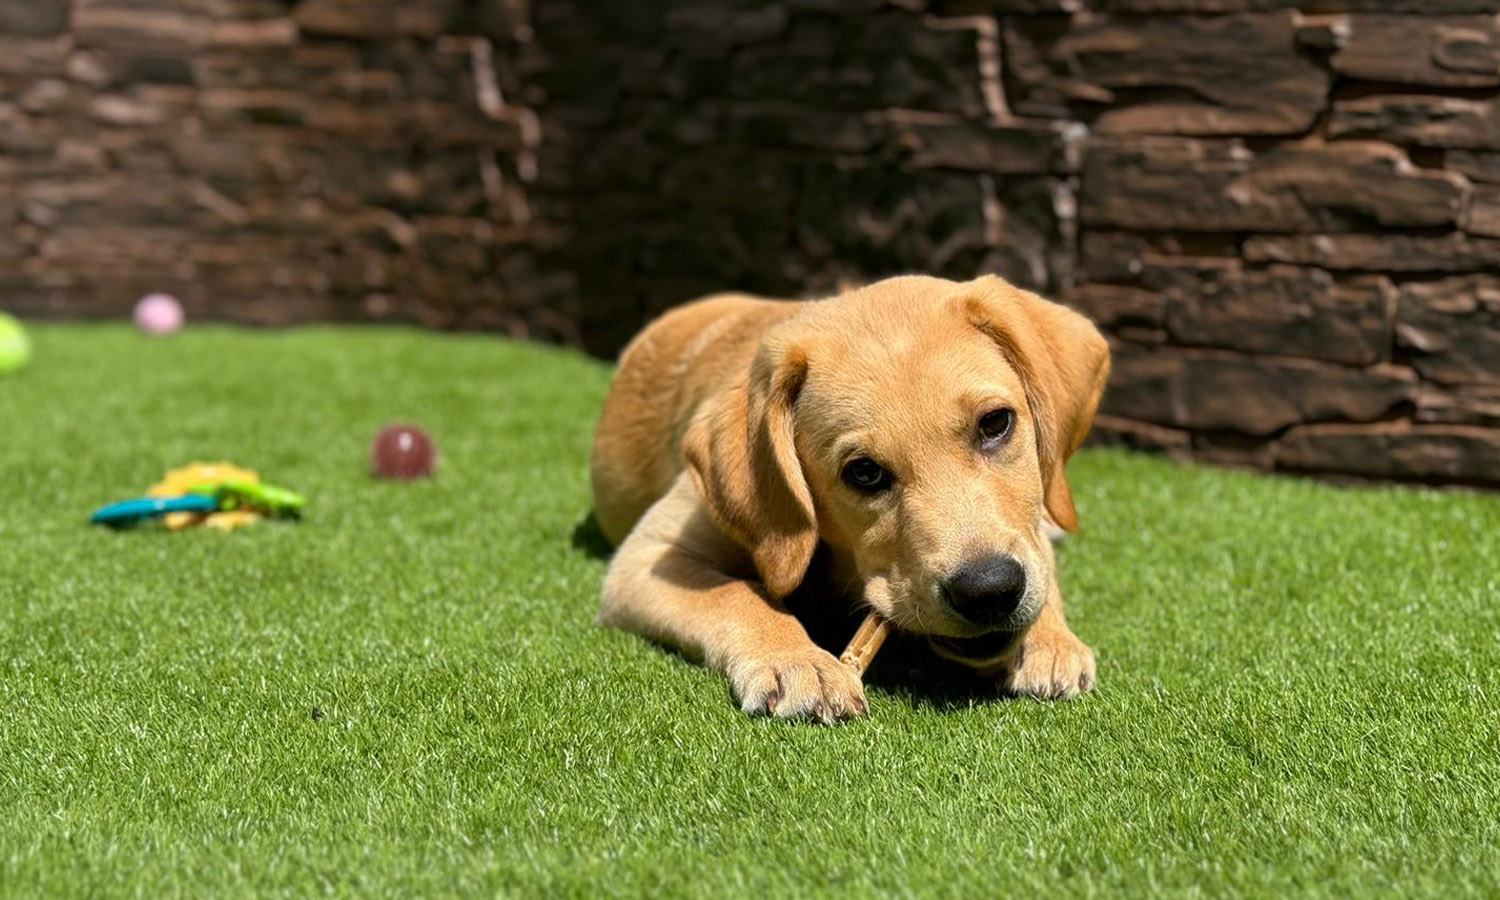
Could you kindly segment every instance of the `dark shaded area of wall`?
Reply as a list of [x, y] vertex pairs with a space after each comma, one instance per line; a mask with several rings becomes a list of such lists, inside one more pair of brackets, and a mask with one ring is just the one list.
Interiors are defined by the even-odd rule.
[[1073, 304], [1097, 318], [1116, 344], [1116, 374], [1099, 426], [1101, 438], [1222, 463], [1420, 481], [1500, 485], [1500, 116], [1500, 0], [529, 0], [0, 0], [0, 305], [31, 315], [121, 315], [146, 290], [175, 290], [195, 315], [263, 322], [392, 319], [561, 340], [609, 355], [653, 313], [699, 294], [729, 288], [800, 297], [907, 270], [965, 278], [989, 270]]
[[529, 30], [529, 11], [508, 0], [392, 3], [324, 0], [0, 0], [0, 304], [27, 315], [121, 315], [143, 293], [162, 289], [181, 296], [191, 315], [271, 324], [307, 320], [400, 320], [440, 327], [483, 328], [577, 342], [578, 302], [570, 276], [539, 264], [557, 236], [531, 213], [523, 183], [534, 169], [539, 136], [535, 114], [510, 100], [518, 90], [517, 49]]

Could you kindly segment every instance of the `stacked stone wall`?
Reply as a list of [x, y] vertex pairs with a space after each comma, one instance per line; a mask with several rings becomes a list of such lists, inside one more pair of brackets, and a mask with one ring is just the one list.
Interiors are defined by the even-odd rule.
[[1101, 439], [1254, 468], [1467, 484], [1500, 484], [1500, 0], [530, 0], [0, 0], [0, 306], [31, 315], [118, 315], [148, 289], [178, 292], [194, 315], [252, 321], [387, 320], [498, 330], [613, 352], [652, 314], [698, 294], [730, 288], [801, 297], [904, 271], [964, 278], [991, 271], [1075, 305], [1098, 320], [1115, 344], [1115, 376], [1097, 429]]

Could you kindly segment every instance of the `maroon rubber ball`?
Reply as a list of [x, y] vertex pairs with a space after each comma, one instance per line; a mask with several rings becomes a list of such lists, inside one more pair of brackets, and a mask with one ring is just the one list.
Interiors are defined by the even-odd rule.
[[407, 480], [430, 477], [435, 470], [437, 459], [436, 448], [431, 438], [421, 429], [411, 425], [399, 424], [383, 428], [376, 436], [371, 448], [371, 464], [374, 475], [381, 478]]

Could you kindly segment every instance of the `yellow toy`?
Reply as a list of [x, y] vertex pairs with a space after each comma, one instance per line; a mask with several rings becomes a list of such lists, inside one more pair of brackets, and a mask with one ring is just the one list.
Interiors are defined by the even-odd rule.
[[[150, 488], [147, 495], [154, 498], [175, 497], [190, 493], [191, 488], [200, 484], [232, 481], [261, 483], [257, 472], [225, 462], [208, 463], [194, 462], [187, 466], [169, 471], [160, 482]], [[185, 512], [169, 513], [164, 519], [165, 526], [172, 530], [178, 530], [199, 524], [227, 532], [257, 522], [263, 517], [259, 512], [247, 509], [234, 509], [205, 514]]]

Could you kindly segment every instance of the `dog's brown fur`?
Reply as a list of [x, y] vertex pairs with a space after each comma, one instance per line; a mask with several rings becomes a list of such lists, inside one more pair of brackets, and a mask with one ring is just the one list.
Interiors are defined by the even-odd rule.
[[[1088, 319], [992, 276], [965, 283], [915, 276], [892, 279], [818, 302], [786, 302], [723, 294], [677, 308], [647, 327], [625, 350], [596, 434], [592, 467], [596, 517], [607, 538], [619, 547], [606, 578], [600, 621], [671, 645], [727, 675], [744, 710], [786, 717], [812, 715], [826, 720], [866, 712], [860, 678], [813, 642], [782, 601], [801, 582], [820, 542], [832, 550], [834, 585], [851, 584], [859, 599], [904, 629], [929, 634], [938, 650], [993, 674], [1014, 694], [1069, 698], [1092, 687], [1094, 655], [1065, 624], [1051, 546], [1040, 527], [1044, 512], [1069, 531], [1078, 523], [1063, 467], [1090, 427], [1108, 372], [1108, 347]], [[938, 584], [968, 558], [996, 552], [1016, 557], [1026, 572], [1027, 593], [1012, 617], [992, 630], [973, 625], [946, 607]], [[896, 487], [873, 497], [842, 484], [840, 470], [854, 455], [874, 458], [893, 474]], [[998, 448], [975, 445], [976, 420], [997, 407], [1015, 411], [1009, 439]]]

